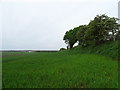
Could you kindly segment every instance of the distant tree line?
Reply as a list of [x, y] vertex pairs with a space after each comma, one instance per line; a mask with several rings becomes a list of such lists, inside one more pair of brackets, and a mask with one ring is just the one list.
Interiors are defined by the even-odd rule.
[[65, 33], [63, 40], [65, 40], [66, 45], [67, 43], [67, 48], [73, 48], [73, 45], [77, 42], [83, 47], [85, 47], [91, 45], [98, 45], [107, 41], [112, 41], [117, 40], [119, 39], [120, 41], [120, 27], [119, 29], [120, 25], [116, 22], [118, 22], [118, 19], [114, 17], [108, 17], [108, 16], [104, 14], [102, 15], [98, 15], [93, 19], [95, 20], [91, 20], [88, 25], [81, 25], [70, 30]]

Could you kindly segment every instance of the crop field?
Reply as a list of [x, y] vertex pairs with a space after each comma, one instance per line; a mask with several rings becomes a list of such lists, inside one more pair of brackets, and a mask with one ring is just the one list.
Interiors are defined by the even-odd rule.
[[118, 65], [117, 61], [113, 60], [110, 58], [104, 56], [93, 54], [79, 54], [60, 52], [30, 52], [32, 53], [24, 52], [3, 52], [2, 63], [2, 75], [3, 73], [2, 80], [2, 87], [5, 88], [118, 88]]

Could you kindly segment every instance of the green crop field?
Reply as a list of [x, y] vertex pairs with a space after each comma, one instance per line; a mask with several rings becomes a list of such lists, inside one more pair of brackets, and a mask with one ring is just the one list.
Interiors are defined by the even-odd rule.
[[65, 51], [61, 52], [30, 52], [32, 53], [24, 52], [5, 52], [4, 51], [2, 60], [3, 66], [3, 79], [2, 84], [3, 88], [117, 88], [118, 86], [118, 64], [116, 60], [114, 60], [111, 58], [104, 56], [93, 54], [79, 54], [64, 52]]
[[[11, 35], [3, 39], [7, 41], [2, 44], [6, 46], [4, 46], [2, 50], [2, 63], [2, 74], [0, 73], [0, 77], [2, 75], [2, 88], [118, 88], [120, 85], [118, 85], [118, 81], [120, 81], [118, 77], [120, 72], [118, 69], [120, 58], [120, 52], [119, 54], [120, 49], [119, 44], [120, 46], [120, 24], [118, 24], [118, 18], [114, 17], [110, 17], [105, 14], [95, 16], [88, 24], [82, 24], [76, 27], [70, 29], [65, 32], [63, 39], [66, 44], [66, 48], [62, 46], [58, 52], [54, 51], [24, 50], [22, 49], [35, 49], [37, 48], [42, 50], [45, 49], [45, 50], [53, 48], [58, 48], [58, 45], [63, 45], [59, 38], [60, 34], [66, 29], [62, 27], [59, 22], [54, 24], [54, 20], [50, 17], [52, 21], [52, 26], [49, 27], [49, 23], [45, 23], [46, 26], [44, 26], [44, 16], [42, 19], [43, 24], [39, 23], [32, 23], [36, 26], [32, 25], [32, 28], [28, 29], [29, 24], [27, 21], [27, 26], [23, 25], [25, 27], [19, 28], [22, 23], [19, 24], [19, 20], [15, 25], [12, 21], [12, 28], [9, 25], [6, 29], [10, 29], [9, 33], [3, 33], [6, 35]], [[36, 27], [37, 25], [44, 28], [40, 29]], [[77, 15], [73, 12], [72, 16]], [[17, 33], [12, 31], [19, 30]], [[48, 32], [47, 29], [51, 30], [53, 31]], [[47, 32], [43, 33], [44, 29]], [[47, 18], [52, 15], [51, 13]], [[70, 25], [67, 23], [67, 27]], [[16, 48], [18, 50], [12, 50]], [[34, 20], [35, 18], [30, 17]], [[42, 17], [44, 14], [42, 12]], [[48, 14], [45, 14], [45, 18], [46, 16]], [[14, 28], [17, 24], [17, 27]], [[67, 15], [66, 10], [65, 13]], [[58, 32], [60, 29], [60, 33]], [[55, 10], [56, 8], [52, 9]], [[25, 30], [25, 32], [22, 31]], [[67, 6], [69, 5], [64, 5]], [[82, 18], [85, 19], [87, 18]]]

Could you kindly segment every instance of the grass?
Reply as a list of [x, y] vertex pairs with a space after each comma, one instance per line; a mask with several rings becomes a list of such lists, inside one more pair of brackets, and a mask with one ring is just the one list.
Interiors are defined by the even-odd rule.
[[4, 57], [3, 58], [3, 84], [3, 88], [117, 88], [118, 86], [118, 63], [111, 58], [104, 56], [93, 54], [87, 53], [89, 54], [82, 54], [70, 53], [67, 51], [63, 51], [65, 52], [47, 52], [41, 53], [43, 52], [35, 53], [36, 52], [26, 53], [28, 52], [23, 53], [21, 52], [17, 54], [16, 52], [14, 53], [3, 53]]
[[74, 53], [72, 52], [79, 54], [77, 53], [82, 54], [84, 53], [87, 54], [85, 53], [92, 54], [90, 53], [94, 54], [101, 55], [109, 57], [113, 58], [111, 59], [119, 60], [120, 55], [119, 50], [120, 52], [120, 46], [119, 48], [120, 42], [120, 40], [116, 40], [118, 41], [113, 41], [107, 42], [103, 44], [101, 44], [97, 46], [90, 46], [83, 48], [79, 46], [74, 47], [72, 50], [68, 50], [67, 52], [69, 52]]

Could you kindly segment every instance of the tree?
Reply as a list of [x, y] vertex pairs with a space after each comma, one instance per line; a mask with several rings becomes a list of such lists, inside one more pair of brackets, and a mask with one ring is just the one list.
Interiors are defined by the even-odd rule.
[[89, 37], [90, 41], [91, 39], [95, 45], [100, 44], [102, 42], [107, 41], [105, 40], [109, 39], [110, 34], [108, 33], [112, 32], [113, 37], [113, 39], [118, 28], [118, 26], [117, 19], [113, 17], [113, 18], [108, 17], [108, 16], [104, 14], [102, 15], [98, 15], [93, 19], [95, 20], [90, 21], [90, 24], [89, 22], [88, 27], [89, 27], [86, 33], [86, 36]]
[[116, 34], [119, 34], [120, 29], [119, 31], [119, 29], [120, 25], [117, 23], [118, 19], [113, 17], [112, 18], [108, 17], [110, 18], [105, 22], [106, 27], [105, 25], [105, 29], [109, 32], [107, 33], [112, 33], [108, 35], [113, 38], [111, 39], [114, 40], [116, 39]]
[[77, 41], [76, 33], [79, 29], [79, 27], [77, 27], [75, 28], [70, 30], [65, 33], [63, 40], [65, 40], [65, 43], [69, 45], [66, 47], [71, 48], [73, 48], [73, 46]]
[[66, 47], [71, 48], [72, 48], [74, 44], [78, 41], [79, 41], [79, 45], [83, 46], [94, 45], [99, 45], [99, 44], [107, 41], [110, 40], [120, 39], [120, 28], [119, 30], [120, 25], [117, 23], [118, 19], [113, 17], [112, 18], [107, 16], [108, 15], [102, 14], [104, 15], [97, 15], [94, 19], [90, 21], [88, 25], [82, 25], [73, 29], [70, 30], [65, 33], [63, 40], [65, 40], [65, 43], [69, 45]]
[[76, 34], [77, 40], [79, 41], [79, 45], [84, 46], [86, 46], [86, 35], [85, 37], [86, 33], [86, 30], [87, 32], [88, 26], [86, 25], [83, 25], [79, 26], [79, 29]]

